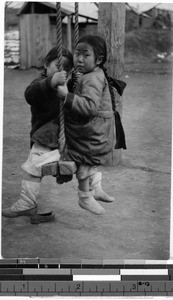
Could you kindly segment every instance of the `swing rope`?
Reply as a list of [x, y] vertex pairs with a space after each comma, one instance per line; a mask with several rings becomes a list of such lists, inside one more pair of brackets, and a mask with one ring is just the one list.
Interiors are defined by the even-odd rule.
[[[61, 2], [56, 2], [56, 7], [57, 15], [56, 19], [57, 27], [57, 48], [58, 66], [60, 72], [62, 69], [62, 30], [61, 11]], [[59, 148], [60, 154], [62, 153], [65, 147], [65, 143], [66, 141], [65, 136], [64, 111], [63, 104], [64, 106], [63, 100], [60, 101], [59, 112], [59, 123], [60, 127], [59, 136], [58, 143], [59, 141]], [[74, 35], [74, 46], [75, 46], [78, 40], [79, 34], [78, 13], [78, 2], [75, 2], [75, 16]]]
[[[61, 157], [60, 161], [55, 166], [55, 163], [44, 165], [42, 171], [43, 176], [47, 175], [51, 175], [55, 177], [56, 177], [56, 181], [59, 185], [65, 182], [71, 181], [73, 177], [73, 175], [76, 171], [76, 166], [75, 162], [71, 161], [65, 161], [65, 147], [66, 143], [65, 130], [64, 106], [64, 99], [63, 99], [59, 101], [59, 136], [58, 138], [59, 150]], [[61, 2], [56, 2], [56, 22], [57, 44], [57, 52], [58, 68], [60, 72], [63, 68], [62, 63], [62, 30], [61, 9]], [[57, 93], [57, 98], [58, 96], [58, 91]]]
[[[61, 3], [59, 2], [56, 3], [57, 17], [56, 19], [57, 23], [57, 48], [58, 68], [60, 72], [62, 69], [62, 31], [61, 12]], [[59, 124], [60, 128], [59, 133], [59, 137], [58, 141], [59, 143], [59, 147], [60, 155], [63, 151], [65, 146], [65, 130], [64, 119], [64, 115], [63, 100], [60, 100], [59, 113]]]
[[79, 38], [79, 28], [78, 17], [78, 13], [79, 7], [78, 9], [79, 5], [78, 7], [78, 2], [75, 2], [75, 17], [74, 32], [74, 47], [75, 47], [77, 42]]
[[[75, 22], [74, 27], [73, 42], [74, 40], [73, 45], [74, 49], [76, 45], [77, 44], [79, 37], [79, 28], [78, 17], [78, 13], [79, 7], [78, 2], [75, 2]], [[72, 80], [73, 82], [72, 91], [73, 93], [76, 87], [77, 80], [76, 75], [76, 73], [75, 68], [72, 73]]]

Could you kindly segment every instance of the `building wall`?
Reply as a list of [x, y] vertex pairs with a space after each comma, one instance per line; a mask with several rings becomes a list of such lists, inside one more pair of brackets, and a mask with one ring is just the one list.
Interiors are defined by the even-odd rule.
[[43, 64], [43, 59], [50, 48], [49, 27], [49, 20], [48, 15], [34, 14], [26, 14], [20, 16], [20, 68], [41, 67]]
[[[92, 35], [97, 34], [97, 23], [80, 23], [79, 26], [79, 37], [84, 36], [82, 35], [90, 34]], [[55, 18], [50, 18], [50, 35], [51, 45], [55, 45], [56, 43], [56, 35], [57, 37], [56, 28], [56, 22]], [[68, 48], [67, 33], [67, 26], [66, 24], [62, 24], [62, 38], [63, 46]], [[71, 26], [71, 42], [73, 48], [73, 43], [74, 25], [73, 23]]]
[[[20, 68], [26, 68], [35, 67], [39, 68], [43, 66], [45, 56], [52, 47], [56, 45], [57, 39], [56, 17], [51, 17], [47, 14], [24, 14], [20, 16]], [[80, 36], [87, 34], [97, 34], [97, 24], [84, 23], [80, 24], [79, 35]], [[63, 23], [62, 28], [62, 45], [68, 48], [67, 33], [67, 25]], [[73, 44], [73, 24], [72, 26], [72, 46]]]

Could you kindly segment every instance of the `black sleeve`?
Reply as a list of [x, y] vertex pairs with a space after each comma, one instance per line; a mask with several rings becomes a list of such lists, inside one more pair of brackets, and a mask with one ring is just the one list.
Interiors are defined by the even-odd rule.
[[44, 77], [40, 76], [31, 82], [31, 83], [26, 89], [24, 95], [25, 93], [25, 98], [28, 104], [35, 106], [40, 105], [42, 101], [47, 101], [45, 100], [50, 99], [56, 94], [56, 90], [52, 88], [51, 83], [51, 78], [53, 77]]

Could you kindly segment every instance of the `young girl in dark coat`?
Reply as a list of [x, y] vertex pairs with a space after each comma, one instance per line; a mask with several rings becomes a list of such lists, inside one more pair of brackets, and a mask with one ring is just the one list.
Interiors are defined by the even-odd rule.
[[32, 141], [32, 137], [35, 132], [45, 124], [54, 119], [59, 115], [59, 104], [57, 100], [57, 86], [65, 83], [68, 73], [73, 67], [73, 56], [67, 49], [63, 48], [62, 51], [62, 60], [63, 70], [59, 73], [58, 68], [57, 47], [53, 47], [49, 52], [45, 58], [44, 68], [45, 68], [44, 72], [38, 77], [32, 81], [25, 91], [25, 97], [27, 102], [30, 106], [31, 112], [31, 133], [30, 131], [31, 149], [27, 161], [22, 165], [22, 169], [26, 172], [25, 177], [22, 181], [20, 199], [10, 207], [2, 210], [2, 215], [6, 217], [16, 217], [24, 215], [34, 215], [37, 211], [37, 195], [38, 195], [42, 178], [42, 165], [49, 162], [59, 160], [60, 156], [58, 149], [51, 150], [49, 147], [45, 147]]

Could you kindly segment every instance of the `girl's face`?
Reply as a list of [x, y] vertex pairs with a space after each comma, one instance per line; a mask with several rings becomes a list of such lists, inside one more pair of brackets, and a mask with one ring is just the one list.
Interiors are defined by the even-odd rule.
[[83, 42], [82, 42], [78, 44], [77, 45], [74, 54], [74, 66], [76, 70], [77, 71], [84, 74], [87, 73], [92, 72], [95, 68], [97, 66], [100, 64], [102, 59], [98, 58], [96, 61], [94, 51], [92, 46], [87, 43]]
[[[58, 68], [58, 59], [56, 59], [47, 64], [45, 64], [45, 67], [47, 76], [51, 76], [55, 73], [59, 71]], [[66, 57], [62, 57], [62, 69], [66, 71], [67, 72], [67, 76], [71, 69], [69, 66], [69, 62], [67, 58]]]

